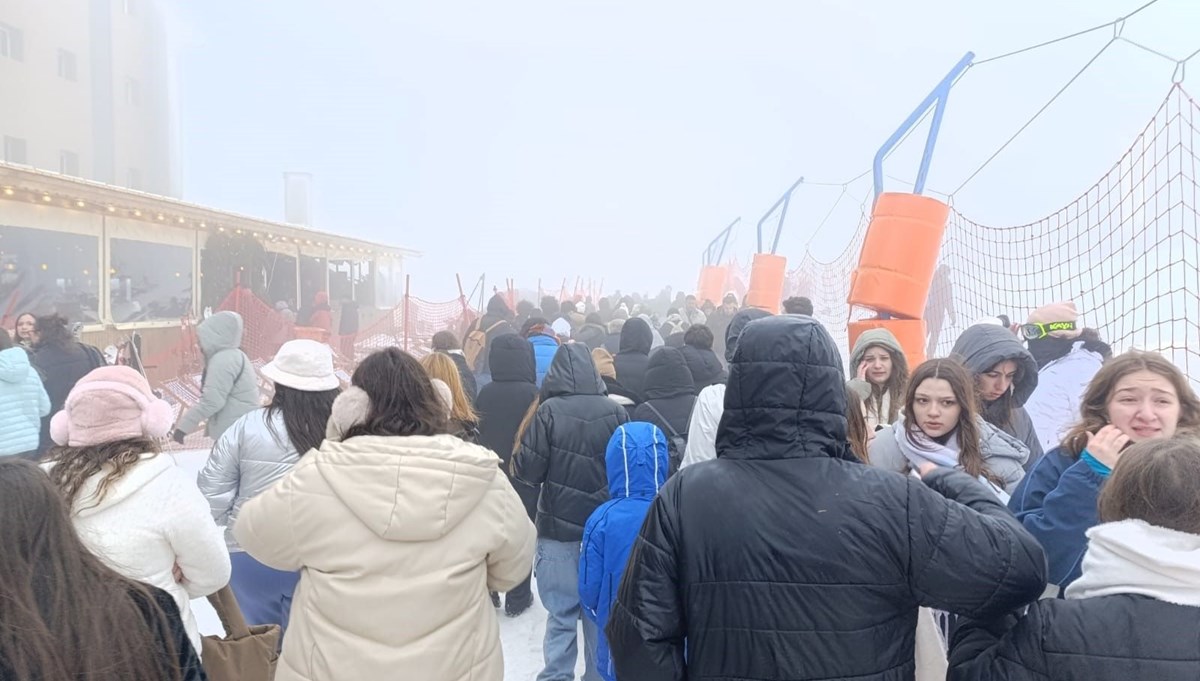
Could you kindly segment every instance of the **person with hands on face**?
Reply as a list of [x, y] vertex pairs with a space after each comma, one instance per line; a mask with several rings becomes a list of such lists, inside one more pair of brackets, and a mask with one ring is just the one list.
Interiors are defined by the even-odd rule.
[[852, 352], [850, 366], [856, 368], [855, 378], [848, 382], [848, 386], [862, 398], [866, 406], [865, 416], [869, 430], [875, 430], [890, 425], [898, 419], [903, 407], [903, 399], [909, 375], [908, 363], [899, 342], [891, 332], [885, 329], [872, 329], [863, 333], [856, 341]]
[[1156, 353], [1131, 351], [1108, 362], [1093, 379], [1083, 397], [1080, 420], [1069, 432], [1060, 447], [1043, 457], [1015, 491], [1008, 505], [1023, 524], [1041, 543], [1048, 556], [1050, 593], [1059, 592], [1078, 578], [1088, 542], [1086, 532], [1098, 523], [1097, 500], [1111, 472], [1130, 444], [1193, 432], [1200, 427], [1200, 402], [1181, 370]]

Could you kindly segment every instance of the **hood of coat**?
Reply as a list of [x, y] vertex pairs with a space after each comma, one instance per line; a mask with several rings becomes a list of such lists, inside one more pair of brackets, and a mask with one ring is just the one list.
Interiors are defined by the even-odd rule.
[[1148, 524], [1142, 520], [1131, 519], [1094, 526], [1087, 531], [1088, 547], [1082, 563], [1082, 576], [1067, 588], [1066, 598], [1078, 599], [1121, 594], [1137, 594], [1180, 605], [1200, 607], [1200, 536]]
[[33, 369], [27, 352], [22, 347], [14, 347], [0, 351], [0, 382], [15, 384], [23, 384]]
[[499, 294], [495, 294], [489, 301], [486, 308], [488, 314], [502, 319], [511, 321], [515, 316], [509, 307], [503, 296]]
[[654, 341], [654, 335], [649, 323], [638, 317], [636, 317], [627, 321], [622, 328], [620, 339], [619, 353], [633, 352], [648, 355], [652, 348]]
[[[118, 505], [128, 499], [175, 467], [174, 460], [167, 454], [144, 453], [140, 457], [139, 462], [127, 470], [125, 474], [110, 485], [101, 499], [97, 500], [96, 495], [104, 474], [93, 475], [85, 481], [79, 492], [73, 511], [78, 517], [88, 517], [101, 513]], [[54, 461], [42, 465], [47, 472], [55, 466]]]
[[695, 384], [683, 353], [678, 349], [667, 347], [658, 350], [651, 356], [646, 371], [643, 391], [647, 400], [662, 399], [684, 395], [695, 395]]
[[847, 440], [845, 377], [841, 358], [835, 343], [825, 328], [809, 316], [774, 316], [755, 321], [746, 326], [738, 339], [725, 394], [725, 406], [716, 441], [717, 456], [723, 458], [752, 459], [776, 459], [826, 456], [853, 460]]
[[536, 383], [536, 362], [532, 343], [516, 334], [508, 334], [497, 337], [492, 341], [489, 351], [489, 365], [493, 382], [507, 382]]
[[662, 431], [652, 424], [644, 422], [634, 422], [619, 426], [609, 441], [606, 452], [606, 464], [611, 498], [634, 498], [653, 499], [666, 481], [669, 467], [668, 443]]
[[1023, 406], [1034, 391], [1038, 382], [1038, 366], [1032, 355], [1010, 330], [1000, 326], [988, 325], [977, 325], [969, 328], [959, 337], [954, 346], [951, 354], [961, 359], [974, 377], [989, 370], [1001, 362], [1011, 359], [1017, 363], [1018, 375], [1013, 385], [1013, 395], [1016, 406]]
[[865, 331], [857, 339], [851, 354], [850, 367], [856, 370], [869, 348], [879, 346], [895, 354], [904, 355], [903, 350], [898, 340], [892, 332], [886, 329], [880, 328]]
[[499, 472], [499, 460], [496, 454], [480, 446], [467, 443], [453, 435], [399, 437], [361, 436], [341, 442], [325, 441], [313, 460], [323, 478], [340, 501], [371, 531], [384, 540], [404, 542], [431, 541], [442, 537], [454, 529], [481, 503]]
[[593, 350], [603, 347], [608, 334], [606, 329], [602, 326], [593, 323], [589, 323], [582, 326], [575, 335], [575, 340], [586, 345]]
[[756, 308], [747, 308], [736, 313], [730, 321], [725, 334], [726, 347], [725, 356], [727, 362], [732, 362], [733, 358], [740, 335], [747, 325], [753, 321], [771, 316], [769, 312]]
[[202, 352], [206, 358], [210, 358], [221, 351], [240, 348], [244, 331], [244, 325], [242, 317], [236, 313], [228, 311], [222, 311], [215, 314], [202, 322], [197, 328], [198, 341]]
[[561, 346], [555, 355], [543, 382], [541, 396], [543, 400], [555, 397], [571, 395], [606, 395], [605, 386], [598, 372], [587, 347], [581, 344], [574, 343]]

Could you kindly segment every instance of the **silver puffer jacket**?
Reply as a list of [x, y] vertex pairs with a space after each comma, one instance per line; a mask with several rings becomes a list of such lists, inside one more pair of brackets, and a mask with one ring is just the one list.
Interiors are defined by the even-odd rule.
[[282, 415], [277, 413], [272, 420], [273, 432], [267, 423], [267, 409], [257, 409], [238, 419], [219, 439], [198, 478], [199, 488], [208, 501], [215, 521], [226, 528], [226, 542], [230, 552], [241, 552], [232, 532], [239, 510], [246, 501], [264, 492], [288, 473], [299, 461], [300, 457], [287, 436]]

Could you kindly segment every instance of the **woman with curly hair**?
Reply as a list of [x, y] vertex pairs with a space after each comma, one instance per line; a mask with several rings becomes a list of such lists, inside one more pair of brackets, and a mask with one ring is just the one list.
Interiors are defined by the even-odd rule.
[[162, 589], [174, 598], [192, 645], [199, 651], [202, 642], [189, 602], [216, 592], [229, 582], [231, 568], [224, 538], [193, 478], [159, 450], [159, 443], [170, 430], [173, 414], [169, 405], [153, 395], [144, 377], [128, 367], [102, 367], [83, 377], [67, 397], [64, 409], [51, 418], [51, 436], [59, 446], [49, 450], [45, 467], [69, 508], [71, 518], [85, 546], [124, 577]]

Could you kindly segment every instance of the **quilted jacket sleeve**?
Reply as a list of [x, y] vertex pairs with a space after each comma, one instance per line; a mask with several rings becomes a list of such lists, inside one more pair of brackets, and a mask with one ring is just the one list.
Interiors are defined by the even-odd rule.
[[1035, 605], [1022, 619], [1010, 614], [988, 621], [961, 618], [950, 648], [948, 681], [1047, 681], [1051, 678], [1042, 644], [1044, 622], [1041, 608]]
[[233, 531], [235, 540], [251, 557], [268, 566], [279, 570], [293, 572], [303, 568], [302, 548], [298, 541], [295, 530], [293, 503], [297, 494], [295, 490], [295, 477], [313, 464], [312, 458], [305, 458], [293, 469], [292, 473], [263, 493], [247, 501], [240, 510]]
[[686, 677], [684, 615], [679, 591], [678, 530], [678, 510], [674, 500], [679, 485], [669, 482], [652, 504], [632, 551], [606, 630], [606, 634], [619, 679], [637, 679], [641, 681], [683, 681]]
[[924, 484], [914, 479], [908, 484], [910, 571], [910, 588], [921, 605], [975, 618], [996, 617], [1037, 599], [1045, 589], [1046, 566], [1044, 553], [1036, 539], [1027, 532], [990, 490], [968, 475], [954, 470], [942, 469], [924, 476]]
[[535, 416], [523, 435], [519, 447], [513, 455], [511, 463], [513, 476], [529, 485], [538, 485], [545, 482], [549, 468], [550, 450], [550, 435], [551, 405], [544, 403], [539, 408]]
[[536, 531], [525, 510], [523, 503], [513, 487], [498, 471], [488, 498], [496, 505], [501, 521], [501, 527], [496, 544], [487, 555], [488, 587], [490, 591], [508, 592], [526, 579], [531, 574], [536, 541]]
[[245, 416], [228, 429], [216, 443], [197, 479], [198, 487], [208, 501], [213, 518], [220, 525], [226, 524], [238, 493], [240, 477], [240, 459], [242, 444], [242, 437], [245, 431]]
[[589, 517], [583, 534], [578, 582], [580, 599], [585, 615], [594, 622], [598, 621], [598, 616], [604, 571], [604, 545], [606, 522], [606, 505], [602, 505]]

